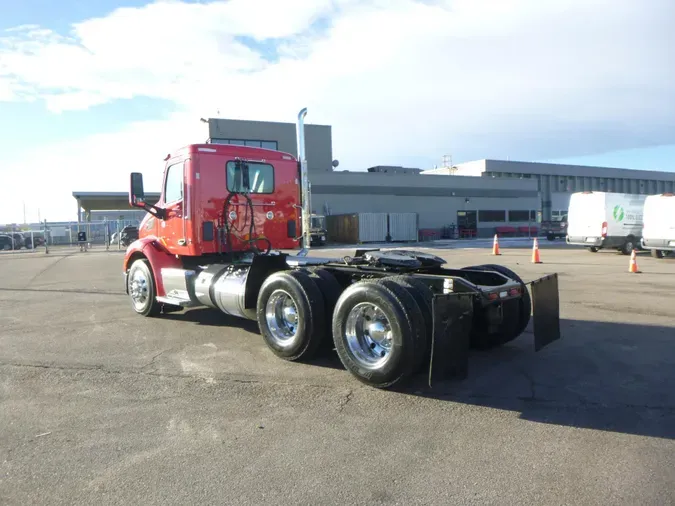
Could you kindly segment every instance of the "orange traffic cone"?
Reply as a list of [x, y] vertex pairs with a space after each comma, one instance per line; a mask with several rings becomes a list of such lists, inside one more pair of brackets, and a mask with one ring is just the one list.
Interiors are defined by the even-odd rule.
[[534, 239], [532, 255], [532, 263], [536, 263], [537, 264], [542, 263], [540, 257], [538, 243], [538, 239], [535, 237]]
[[636, 251], [637, 250], [633, 249], [631, 254], [629, 266], [629, 273], [640, 273], [639, 268], [638, 270]]
[[493, 246], [492, 255], [501, 255], [500, 251], [499, 250], [498, 236], [496, 233], [494, 237]]

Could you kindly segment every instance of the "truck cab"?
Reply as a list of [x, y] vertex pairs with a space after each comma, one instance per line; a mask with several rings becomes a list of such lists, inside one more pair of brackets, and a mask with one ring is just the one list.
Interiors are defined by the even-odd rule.
[[206, 255], [271, 249], [271, 245], [282, 250], [298, 248], [298, 237], [301, 226], [299, 172], [297, 160], [291, 154], [260, 148], [213, 144], [198, 144], [187, 146], [168, 156], [166, 160], [160, 199], [155, 205], [145, 204], [143, 197], [142, 174], [132, 173], [132, 190], [129, 205], [146, 209], [148, 213], [139, 225], [139, 239], [159, 242], [164, 249], [172, 255], [197, 257]]
[[326, 217], [322, 215], [312, 214], [310, 219], [311, 223], [311, 227], [310, 231], [311, 237], [311, 245], [317, 245], [322, 246], [326, 244], [327, 240], [327, 234]]

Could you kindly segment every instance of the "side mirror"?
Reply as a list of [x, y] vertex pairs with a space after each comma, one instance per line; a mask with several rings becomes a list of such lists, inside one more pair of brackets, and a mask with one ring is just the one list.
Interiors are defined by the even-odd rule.
[[129, 202], [132, 207], [138, 207], [145, 208], [145, 199], [143, 181], [143, 177], [141, 173], [135, 172], [131, 174], [130, 181]]

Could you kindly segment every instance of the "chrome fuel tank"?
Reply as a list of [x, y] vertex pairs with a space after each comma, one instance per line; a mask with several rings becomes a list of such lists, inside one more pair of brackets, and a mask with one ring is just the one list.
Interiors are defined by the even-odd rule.
[[255, 310], [245, 309], [245, 295], [246, 283], [250, 267], [230, 265], [217, 264], [210, 266], [199, 273], [195, 280], [195, 295], [200, 303], [209, 307], [216, 308], [229, 315], [249, 319], [255, 319]]

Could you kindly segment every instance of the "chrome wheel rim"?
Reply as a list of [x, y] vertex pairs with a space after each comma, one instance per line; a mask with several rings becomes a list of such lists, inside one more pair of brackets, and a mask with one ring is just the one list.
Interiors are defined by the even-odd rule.
[[144, 272], [140, 269], [136, 269], [132, 274], [131, 277], [129, 289], [130, 296], [133, 304], [136, 309], [141, 309], [146, 305], [149, 298], [149, 291], [148, 280]]
[[279, 346], [285, 348], [292, 346], [298, 335], [298, 324], [299, 320], [297, 307], [292, 298], [288, 293], [283, 290], [276, 290], [272, 294], [266, 304], [265, 313], [266, 322], [273, 341]]
[[393, 342], [393, 330], [389, 320], [382, 310], [375, 304], [364, 302], [354, 306], [349, 313], [346, 320], [345, 331], [346, 344], [350, 353], [359, 365], [367, 369], [379, 369], [390, 359]]

